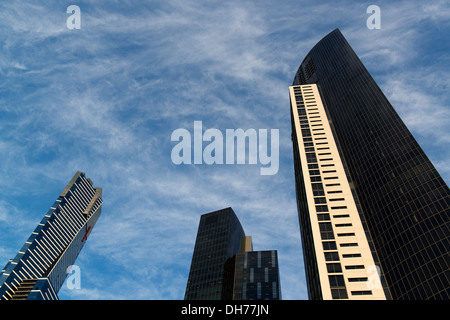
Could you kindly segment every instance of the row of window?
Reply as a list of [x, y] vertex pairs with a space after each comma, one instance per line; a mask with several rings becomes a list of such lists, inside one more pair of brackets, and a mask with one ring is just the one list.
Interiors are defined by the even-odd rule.
[[[319, 224], [319, 228], [326, 261], [339, 261], [339, 256], [338, 251], [327, 251], [330, 250], [337, 250], [336, 241], [327, 241], [335, 239], [331, 222], [323, 222], [326, 221], [331, 221], [323, 184], [315, 148], [313, 141], [310, 125], [306, 110], [301, 95], [296, 95], [299, 118], [308, 167], [311, 185], [313, 192], [315, 206]], [[348, 296], [340, 263], [327, 263], [327, 269], [329, 274], [329, 281], [333, 299], [348, 299]], [[315, 123], [320, 120], [313, 120]], [[334, 273], [342, 273], [337, 275]], [[304, 92], [308, 92], [306, 89]], [[314, 134], [317, 136], [317, 132]]]
[[[58, 199], [40, 223], [27, 242], [29, 246], [14, 270], [15, 277], [10, 284], [17, 286], [24, 279], [36, 279], [48, 276], [50, 271], [61, 258], [61, 254], [69, 245], [85, 224], [87, 217], [83, 215], [85, 209], [89, 204], [95, 192], [88, 180], [82, 175], [67, 192], [63, 200]], [[55, 286], [60, 286], [65, 278], [65, 270], [60, 274], [59, 270], [54, 276], [57, 282]], [[101, 198], [97, 198], [90, 213], [94, 213], [102, 203]], [[71, 254], [67, 254], [62, 258], [67, 259], [74, 258]], [[73, 249], [78, 254], [79, 250]]]
[[[333, 175], [322, 177], [319, 167], [319, 162], [323, 174], [334, 174], [338, 171], [334, 170], [335, 164], [322, 162], [335, 160], [331, 157], [330, 147], [324, 132], [322, 126], [320, 117], [317, 108], [310, 108], [310, 103], [306, 107], [302, 98], [312, 91], [307, 90], [303, 90], [303, 97], [299, 87], [296, 93], [297, 107], [306, 157], [307, 161], [310, 181], [313, 192], [314, 201], [325, 258], [327, 262], [327, 268], [332, 296], [333, 299], [348, 299], [348, 295], [345, 283], [336, 242], [335, 241], [335, 234], [330, 217], [330, 212], [342, 210], [346, 210], [347, 206], [338, 203], [346, 200], [341, 197], [331, 198], [327, 199], [326, 195], [338, 195], [344, 192], [341, 190], [326, 190], [326, 187], [337, 187], [341, 184], [332, 180], [338, 180], [337, 176]], [[352, 223], [335, 223], [336, 237], [351, 237], [356, 235], [352, 232], [340, 232], [338, 228], [352, 227]], [[344, 266], [345, 270], [355, 270], [364, 269], [365, 265], [348, 265]], [[357, 247], [359, 244], [352, 242], [340, 243], [339, 247]], [[362, 257], [359, 253], [342, 254], [342, 258], [353, 258]], [[335, 213], [332, 218], [348, 218], [350, 214], [342, 213]], [[351, 295], [356, 295], [371, 294], [371, 291], [351, 291]], [[349, 282], [367, 281], [367, 278], [349, 278]]]

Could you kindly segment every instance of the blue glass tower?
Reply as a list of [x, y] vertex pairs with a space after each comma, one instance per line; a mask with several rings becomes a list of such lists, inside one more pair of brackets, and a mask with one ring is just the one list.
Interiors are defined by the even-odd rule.
[[67, 274], [67, 269], [72, 266], [91, 232], [101, 213], [102, 197], [102, 189], [93, 187], [92, 181], [81, 172], [77, 172], [19, 251], [15, 258], [9, 261], [0, 274], [0, 299], [5, 300], [58, 300], [57, 294], [64, 282]]

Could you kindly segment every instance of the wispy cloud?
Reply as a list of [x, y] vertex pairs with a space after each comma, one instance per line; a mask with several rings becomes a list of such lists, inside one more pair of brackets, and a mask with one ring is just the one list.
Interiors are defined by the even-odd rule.
[[[7, 222], [13, 214], [37, 223], [76, 170], [84, 170], [103, 191], [104, 202], [103, 213], [79, 259], [84, 283], [82, 290], [63, 290], [65, 298], [120, 299], [183, 299], [200, 214], [230, 206], [234, 209], [258, 250], [275, 249], [279, 251], [283, 297], [289, 299], [306, 299], [306, 293], [294, 187], [288, 93], [287, 89], [301, 60], [319, 39], [338, 26], [366, 64], [413, 132], [441, 143], [435, 154], [444, 154], [448, 149], [448, 120], [447, 84], [442, 83], [448, 70], [448, 62], [436, 72], [430, 61], [416, 61], [428, 49], [417, 45], [428, 41], [421, 34], [423, 21], [447, 30], [445, 3], [432, 2], [417, 9], [417, 4], [405, 1], [396, 6], [382, 1], [382, 30], [370, 32], [366, 27], [366, 5], [343, 1], [324, 3], [289, 1], [283, 4], [267, 1], [249, 3], [240, 1], [206, 2], [173, 0], [157, 3], [146, 1], [78, 1], [82, 14], [82, 29], [69, 31], [66, 27], [66, 5], [56, 1], [27, 2], [19, 0], [0, 4], [0, 32], [2, 36], [0, 55], [0, 216], [0, 235], [11, 233]], [[175, 166], [170, 157], [172, 131], [180, 127], [192, 130], [194, 120], [202, 120], [204, 127], [220, 129], [253, 128], [280, 129], [280, 170], [276, 176], [262, 177], [256, 165], [214, 166]], [[13, 235], [1, 242], [0, 252], [10, 253], [11, 241], [18, 243], [28, 235]], [[427, 130], [416, 121], [422, 118], [434, 130]], [[445, 168], [445, 158], [434, 155], [441, 168]], [[441, 37], [433, 28], [426, 36]], [[435, 54], [437, 59], [445, 60], [445, 54]], [[417, 74], [425, 83], [413, 80]], [[4, 264], [11, 257], [2, 256]], [[21, 204], [22, 199], [29, 199], [27, 204]]]

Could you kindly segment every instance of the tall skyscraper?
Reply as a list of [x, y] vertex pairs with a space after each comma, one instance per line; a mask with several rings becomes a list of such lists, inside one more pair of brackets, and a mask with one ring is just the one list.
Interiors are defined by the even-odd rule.
[[[450, 193], [448, 187], [339, 30], [336, 29], [322, 39], [307, 55], [299, 67], [291, 89], [291, 111], [297, 198], [306, 270], [310, 297], [316, 299], [328, 298], [325, 273], [330, 278], [331, 272], [323, 264], [325, 246], [319, 250], [319, 244], [323, 239], [316, 235], [328, 231], [336, 240], [339, 262], [343, 270], [343, 279], [328, 278], [330, 283], [336, 279], [342, 289], [345, 285], [348, 298], [369, 297], [374, 294], [374, 290], [360, 290], [364, 296], [357, 296], [348, 291], [356, 280], [350, 280], [352, 276], [345, 272], [353, 253], [341, 246], [346, 236], [338, 236], [346, 224], [355, 229], [345, 233], [355, 233], [355, 248], [361, 248], [362, 243], [358, 234], [363, 230], [375, 266], [368, 271], [366, 261], [362, 264], [367, 272], [380, 268], [382, 286], [387, 299], [450, 299], [450, 290], [448, 277], [449, 263], [449, 231]], [[329, 214], [330, 224], [320, 223], [323, 214]], [[357, 281], [362, 285], [364, 278], [375, 279], [367, 275]], [[302, 96], [304, 107], [294, 96]], [[355, 207], [361, 222], [356, 224]], [[311, 189], [319, 187], [312, 185], [320, 182], [322, 189]], [[343, 173], [348, 181], [349, 190], [345, 185]], [[317, 102], [318, 110], [314, 110], [313, 101]], [[346, 298], [338, 294], [331, 298]], [[319, 101], [323, 102], [324, 108], [319, 107]], [[363, 251], [354, 254], [364, 255]], [[318, 223], [320, 231], [316, 230]]]
[[185, 295], [185, 300], [231, 300], [264, 299], [279, 300], [281, 296], [279, 277], [277, 251], [253, 251], [251, 237], [245, 236], [242, 226], [231, 207], [205, 214], [201, 216]]
[[66, 278], [68, 267], [72, 266], [91, 232], [101, 213], [102, 197], [102, 189], [93, 187], [92, 181], [81, 172], [77, 172], [19, 251], [15, 258], [9, 261], [0, 275], [0, 296], [2, 300], [18, 299], [25, 300], [53, 300], [58, 299], [57, 295]]

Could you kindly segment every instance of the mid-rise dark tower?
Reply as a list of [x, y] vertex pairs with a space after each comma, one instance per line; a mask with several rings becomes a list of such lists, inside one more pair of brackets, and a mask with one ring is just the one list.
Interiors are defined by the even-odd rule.
[[224, 266], [227, 259], [240, 252], [241, 248], [241, 241], [245, 234], [242, 226], [232, 208], [227, 208], [201, 215], [196, 241], [185, 295], [185, 299], [190, 300], [220, 300], [222, 297], [222, 291], [224, 272]]
[[227, 208], [202, 215], [200, 221], [190, 271], [185, 294], [185, 300], [281, 300], [277, 250], [266, 251], [253, 251], [251, 236], [246, 236], [237, 216], [231, 208]]
[[[317, 84], [347, 177], [376, 263], [380, 266], [384, 275], [389, 296], [393, 299], [450, 299], [449, 272], [449, 229], [450, 195], [449, 188], [353, 50], [340, 31], [336, 29], [319, 41], [303, 60], [295, 76], [293, 85]], [[297, 195], [299, 203], [306, 200], [302, 195], [304, 188], [297, 180]], [[294, 160], [299, 168], [300, 159], [294, 150]], [[300, 221], [301, 226], [308, 222]]]

